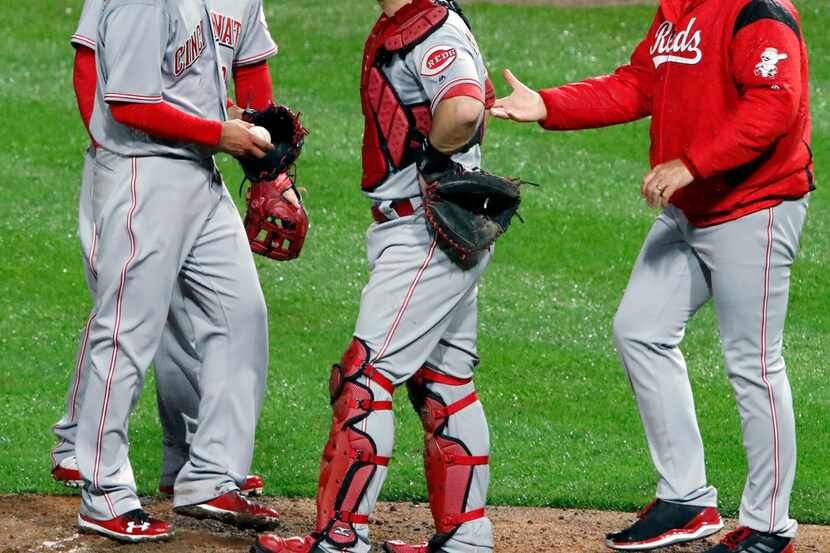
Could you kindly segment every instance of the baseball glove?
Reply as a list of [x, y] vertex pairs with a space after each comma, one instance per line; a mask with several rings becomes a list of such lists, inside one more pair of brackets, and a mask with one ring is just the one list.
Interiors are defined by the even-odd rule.
[[[292, 177], [288, 173], [283, 173], [273, 180], [263, 180], [253, 183], [246, 196], [248, 204], [244, 225], [251, 249], [255, 253], [273, 259], [283, 261], [297, 258], [301, 252], [309, 226], [308, 217], [302, 202], [301, 194], [294, 185]], [[285, 194], [288, 190], [294, 190], [300, 203], [298, 207], [285, 198]]]
[[267, 153], [262, 159], [250, 158], [240, 158], [239, 161], [247, 179], [254, 183], [265, 181], [275, 180], [281, 174], [287, 171], [300, 155], [308, 130], [301, 124], [300, 119], [301, 114], [295, 114], [288, 107], [281, 105], [277, 106], [273, 104], [264, 110], [260, 111], [248, 109], [243, 112], [242, 119], [256, 126], [263, 127], [270, 133], [271, 141], [275, 148]]
[[487, 249], [508, 229], [513, 217], [517, 212], [521, 201], [520, 188], [522, 182], [517, 179], [501, 177], [479, 170], [467, 170], [448, 156], [436, 150], [426, 142], [423, 155], [418, 165], [422, 188], [424, 211], [429, 225], [445, 245], [456, 252], [462, 260], [479, 251]]

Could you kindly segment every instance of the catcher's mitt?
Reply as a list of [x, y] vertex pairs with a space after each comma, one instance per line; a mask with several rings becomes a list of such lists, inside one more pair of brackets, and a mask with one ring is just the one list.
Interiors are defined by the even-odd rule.
[[457, 252], [462, 260], [474, 253], [488, 248], [507, 230], [520, 205], [520, 180], [502, 177], [478, 170], [470, 171], [426, 143], [424, 147], [424, 154], [418, 165], [421, 180], [424, 210], [428, 223], [444, 244]]
[[[308, 218], [299, 192], [294, 185], [292, 178], [287, 173], [283, 173], [273, 180], [267, 180], [254, 183], [246, 196], [248, 203], [244, 224], [249, 242], [253, 252], [272, 259], [283, 261], [297, 258], [301, 252], [308, 229]], [[284, 197], [287, 190], [294, 190], [301, 205], [296, 206]]]
[[248, 109], [243, 112], [242, 119], [256, 126], [263, 127], [270, 133], [271, 141], [275, 148], [267, 153], [262, 159], [250, 158], [240, 158], [239, 161], [247, 179], [254, 183], [266, 180], [274, 180], [281, 174], [287, 171], [300, 155], [308, 130], [300, 123], [300, 114], [295, 115], [289, 107], [272, 105], [262, 111]]

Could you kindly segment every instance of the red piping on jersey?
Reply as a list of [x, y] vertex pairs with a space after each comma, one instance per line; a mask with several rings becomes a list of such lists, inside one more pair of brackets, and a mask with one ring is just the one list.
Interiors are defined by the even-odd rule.
[[201, 144], [209, 146], [217, 146], [221, 140], [222, 126], [220, 122], [197, 117], [186, 113], [164, 102], [154, 104], [132, 103], [117, 103], [111, 104], [111, 112], [114, 119], [120, 123], [142, 131], [154, 137], [166, 140]]
[[92, 49], [82, 46], [78, 46], [75, 54], [73, 72], [73, 85], [79, 110], [84, 126], [88, 133], [90, 122], [94, 108], [97, 78], [96, 72], [95, 53]]
[[241, 108], [251, 108], [257, 110], [262, 110], [268, 107], [273, 101], [273, 88], [271, 76], [267, 62], [263, 61], [252, 65], [234, 67], [233, 73], [236, 101]]
[[442, 100], [445, 100], [456, 97], [469, 97], [479, 101], [485, 104], [485, 98], [478, 84], [466, 83], [461, 83], [449, 89], [443, 96]]
[[84, 47], [92, 49], [96, 48], [96, 41], [90, 38], [83, 35], [77, 34], [73, 34], [70, 41], [74, 46], [79, 47]]
[[277, 53], [278, 48], [275, 46], [268, 51], [249, 57], [236, 60], [233, 63], [234, 66], [249, 65], [255, 63], [260, 62]]

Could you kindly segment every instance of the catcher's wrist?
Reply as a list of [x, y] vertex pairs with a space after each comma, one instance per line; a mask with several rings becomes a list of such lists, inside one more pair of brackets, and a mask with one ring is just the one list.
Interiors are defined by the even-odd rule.
[[431, 180], [427, 176], [444, 173], [450, 169], [454, 164], [451, 155], [444, 153], [433, 146], [427, 138], [422, 145], [421, 157], [417, 165], [419, 173], [427, 180]]

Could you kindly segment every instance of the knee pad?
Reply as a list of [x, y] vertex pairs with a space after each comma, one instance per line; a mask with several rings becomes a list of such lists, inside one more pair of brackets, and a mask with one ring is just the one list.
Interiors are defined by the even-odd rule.
[[378, 456], [375, 442], [368, 434], [359, 428], [359, 423], [368, 417], [372, 411], [392, 410], [392, 401], [375, 401], [371, 387], [359, 381], [365, 376], [392, 394], [395, 386], [369, 363], [369, 350], [363, 342], [355, 337], [344, 355], [340, 363], [333, 366], [330, 381], [332, 413], [332, 425], [328, 441], [323, 454], [317, 500], [317, 531], [326, 541], [339, 548], [349, 548], [354, 546], [358, 539], [353, 524], [367, 524], [369, 515], [359, 515], [356, 511], [378, 467], [388, 465], [390, 458]]
[[449, 417], [477, 402], [477, 395], [474, 391], [458, 401], [448, 404], [438, 393], [429, 389], [428, 384], [433, 382], [451, 386], [463, 386], [471, 383], [473, 379], [460, 379], [439, 373], [425, 366], [408, 382], [409, 397], [421, 418], [425, 433], [424, 462], [430, 505], [438, 535], [434, 540], [444, 543], [462, 523], [484, 517], [486, 511], [482, 508], [467, 512], [467, 501], [475, 466], [489, 464], [489, 456], [473, 456], [468, 447], [461, 439], [447, 435], [446, 431]]

